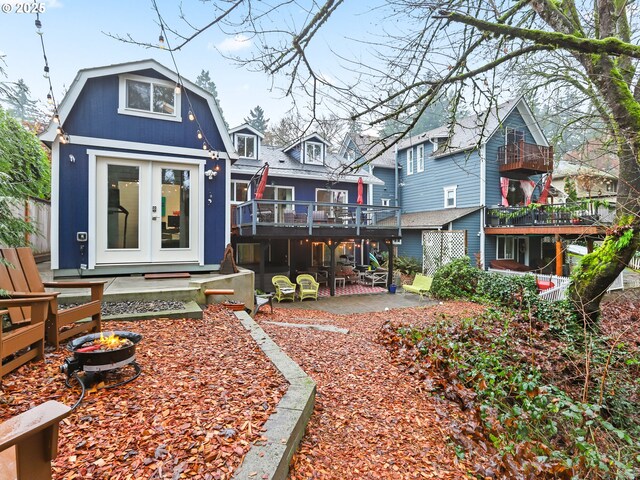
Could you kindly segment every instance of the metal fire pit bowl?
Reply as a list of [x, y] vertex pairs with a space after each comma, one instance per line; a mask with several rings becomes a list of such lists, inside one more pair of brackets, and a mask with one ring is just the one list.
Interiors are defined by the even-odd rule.
[[70, 341], [67, 345], [67, 349], [73, 353], [75, 362], [77, 362], [76, 370], [82, 369], [86, 372], [98, 372], [111, 370], [123, 367], [135, 361], [135, 352], [136, 344], [142, 340], [142, 335], [136, 333], [124, 331], [109, 332], [119, 337], [127, 339], [131, 341], [132, 345], [125, 346], [118, 349], [106, 351], [78, 352], [76, 350], [80, 348], [86, 343], [100, 338], [100, 333], [96, 333], [83, 336]]

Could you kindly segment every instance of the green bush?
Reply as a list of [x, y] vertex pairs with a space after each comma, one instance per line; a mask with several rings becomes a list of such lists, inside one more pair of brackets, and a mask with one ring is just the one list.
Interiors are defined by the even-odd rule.
[[469, 257], [465, 256], [454, 260], [436, 271], [431, 288], [431, 292], [436, 298], [445, 299], [453, 299], [470, 298], [475, 297], [479, 279], [484, 272], [471, 265]]
[[422, 265], [420, 261], [414, 257], [399, 256], [394, 258], [394, 269], [405, 274], [412, 275], [422, 271]]
[[482, 272], [482, 274], [479, 278], [477, 291], [478, 295], [491, 301], [500, 303], [505, 306], [511, 306], [524, 299], [536, 297], [538, 293], [536, 285], [535, 277], [531, 275], [520, 276], [497, 273]]

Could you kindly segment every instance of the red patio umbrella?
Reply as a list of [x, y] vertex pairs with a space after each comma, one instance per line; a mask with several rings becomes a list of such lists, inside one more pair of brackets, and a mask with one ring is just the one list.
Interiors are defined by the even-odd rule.
[[261, 177], [255, 193], [255, 199], [262, 199], [263, 197], [264, 191], [266, 187], [269, 168], [269, 167], [268, 163], [265, 167]]
[[357, 194], [357, 204], [362, 205], [363, 203], [363, 181], [362, 177], [359, 177], [358, 181]]

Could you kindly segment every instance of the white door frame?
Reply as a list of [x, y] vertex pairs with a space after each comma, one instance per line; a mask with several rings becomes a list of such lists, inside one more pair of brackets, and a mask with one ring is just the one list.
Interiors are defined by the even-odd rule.
[[[96, 265], [96, 201], [97, 185], [96, 170], [98, 157], [156, 162], [160, 162], [188, 166], [198, 166], [197, 180], [198, 192], [197, 197], [192, 200], [199, 207], [195, 221], [198, 223], [197, 246], [197, 261], [199, 265], [204, 265], [204, 235], [205, 231], [204, 222], [204, 179], [205, 159], [179, 158], [168, 156], [164, 156], [105, 150], [88, 149], [88, 197], [89, 209], [88, 228], [89, 232], [88, 251], [88, 269], [95, 269]], [[184, 263], [182, 262], [153, 262], [157, 263]]]

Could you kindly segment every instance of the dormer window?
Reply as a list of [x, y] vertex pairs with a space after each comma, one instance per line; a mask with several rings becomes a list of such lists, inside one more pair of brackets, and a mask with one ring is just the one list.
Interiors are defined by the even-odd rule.
[[180, 114], [180, 102], [179, 94], [176, 94], [176, 86], [173, 82], [133, 75], [120, 76], [120, 97], [118, 113], [122, 114], [155, 118], [177, 121], [181, 121]]
[[322, 143], [316, 142], [311, 142], [307, 141], [305, 144], [305, 163], [323, 164], [323, 147]]
[[236, 134], [236, 149], [240, 157], [253, 159], [257, 158], [256, 140], [256, 136], [252, 135], [240, 134]]

